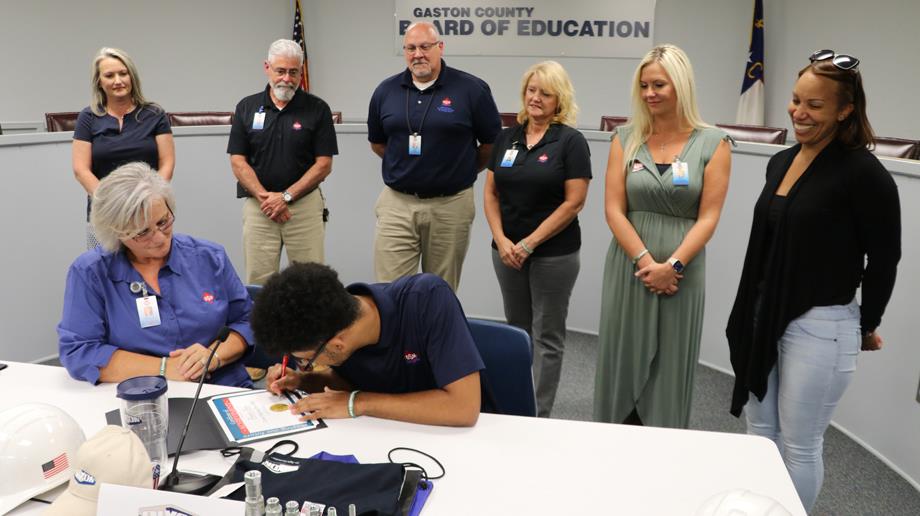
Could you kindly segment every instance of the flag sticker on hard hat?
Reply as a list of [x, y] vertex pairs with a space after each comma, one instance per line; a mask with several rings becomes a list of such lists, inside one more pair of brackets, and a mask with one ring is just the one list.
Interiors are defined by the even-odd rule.
[[69, 467], [68, 461], [66, 453], [62, 453], [51, 461], [42, 464], [43, 478], [48, 479], [65, 470]]

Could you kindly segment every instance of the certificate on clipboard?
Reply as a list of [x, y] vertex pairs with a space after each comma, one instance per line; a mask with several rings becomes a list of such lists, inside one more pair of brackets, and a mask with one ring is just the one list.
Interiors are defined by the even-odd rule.
[[299, 416], [290, 412], [291, 406], [307, 394], [300, 391], [289, 391], [278, 397], [267, 390], [253, 390], [213, 396], [207, 400], [207, 404], [227, 441], [240, 444], [312, 430], [321, 427], [322, 421], [300, 421]]

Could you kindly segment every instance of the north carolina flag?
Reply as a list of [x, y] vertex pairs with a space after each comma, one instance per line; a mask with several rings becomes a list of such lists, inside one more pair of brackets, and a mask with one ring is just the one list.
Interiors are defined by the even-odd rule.
[[753, 19], [749, 49], [749, 58], [746, 65], [736, 119], [736, 124], [763, 125], [764, 121], [764, 25], [762, 0], [755, 0]]

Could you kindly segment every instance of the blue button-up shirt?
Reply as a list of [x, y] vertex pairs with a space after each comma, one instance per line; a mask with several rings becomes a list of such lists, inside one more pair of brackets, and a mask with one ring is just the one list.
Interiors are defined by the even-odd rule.
[[[252, 302], [222, 246], [185, 235], [174, 234], [168, 260], [159, 273], [160, 295], [148, 289], [151, 296], [155, 295], [162, 324], [141, 328], [136, 301], [142, 294], [131, 293], [131, 282], [143, 282], [141, 275], [130, 263], [123, 251], [108, 253], [98, 247], [83, 254], [72, 263], [67, 275], [62, 319], [58, 327], [60, 360], [73, 378], [95, 383], [99, 382], [99, 369], [107, 365], [117, 349], [158, 357], [168, 356], [169, 352], [198, 343], [207, 346], [224, 324], [241, 335], [251, 348], [254, 341], [249, 323]], [[210, 383], [250, 387], [252, 383], [241, 361], [237, 361], [213, 372]]]

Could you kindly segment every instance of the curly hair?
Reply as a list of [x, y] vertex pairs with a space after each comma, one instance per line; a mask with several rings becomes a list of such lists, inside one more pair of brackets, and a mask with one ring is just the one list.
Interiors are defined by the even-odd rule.
[[256, 341], [268, 354], [277, 354], [315, 350], [342, 330], [353, 324], [359, 315], [359, 305], [357, 299], [346, 291], [335, 270], [325, 265], [317, 263], [294, 263], [281, 272], [272, 275], [256, 297], [250, 320]]

